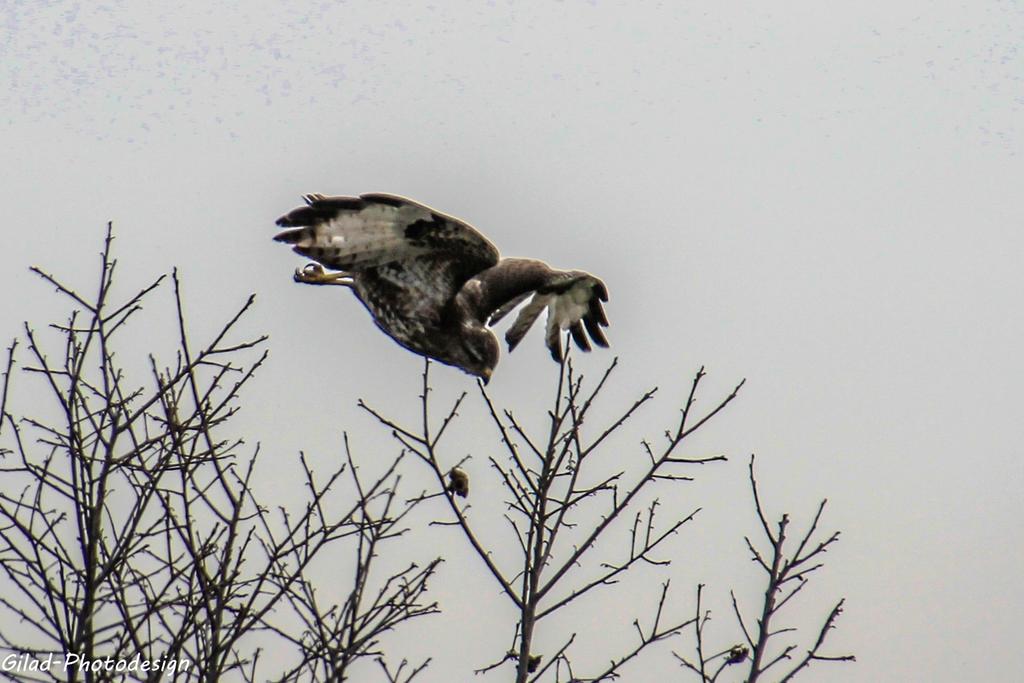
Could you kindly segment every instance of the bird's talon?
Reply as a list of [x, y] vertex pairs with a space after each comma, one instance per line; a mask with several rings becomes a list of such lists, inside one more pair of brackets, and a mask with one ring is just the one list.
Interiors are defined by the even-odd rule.
[[321, 281], [324, 275], [324, 268], [319, 264], [315, 263], [311, 263], [301, 268], [296, 268], [294, 275], [294, 281], [308, 283]]

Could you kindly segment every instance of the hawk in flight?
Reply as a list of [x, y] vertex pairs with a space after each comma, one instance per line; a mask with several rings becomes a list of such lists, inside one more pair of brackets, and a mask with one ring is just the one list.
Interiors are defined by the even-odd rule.
[[379, 328], [406, 349], [456, 367], [487, 382], [499, 358], [499, 343], [489, 328], [528, 299], [505, 336], [510, 351], [516, 347], [542, 311], [548, 309], [546, 343], [557, 363], [562, 360], [561, 333], [567, 329], [581, 350], [590, 351], [591, 342], [605, 348], [608, 344], [601, 328], [608, 324], [601, 302], [607, 300], [607, 290], [601, 280], [583, 271], [556, 271], [538, 259], [500, 258], [496, 247], [468, 223], [407, 198], [375, 192], [354, 197], [313, 194], [303, 196], [307, 205], [294, 209], [276, 221], [284, 230], [273, 239], [292, 245], [295, 252], [316, 261], [295, 272], [296, 282], [348, 286], [365, 306]]

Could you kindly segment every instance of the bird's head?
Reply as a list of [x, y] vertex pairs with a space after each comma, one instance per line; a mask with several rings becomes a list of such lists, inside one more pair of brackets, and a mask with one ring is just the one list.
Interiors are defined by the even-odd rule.
[[497, 338], [486, 328], [473, 326], [467, 328], [461, 338], [461, 343], [458, 349], [460, 353], [456, 363], [463, 370], [482, 379], [486, 385], [500, 357], [500, 348]]

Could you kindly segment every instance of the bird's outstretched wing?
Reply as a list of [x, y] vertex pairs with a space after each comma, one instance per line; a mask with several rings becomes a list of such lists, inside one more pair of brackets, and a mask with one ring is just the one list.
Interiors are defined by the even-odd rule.
[[474, 280], [479, 282], [481, 294], [477, 310], [479, 316], [493, 325], [510, 313], [513, 309], [532, 295], [506, 333], [505, 338], [510, 351], [516, 347], [542, 312], [547, 309], [546, 343], [556, 361], [561, 362], [563, 355], [561, 341], [561, 332], [568, 330], [576, 344], [583, 351], [591, 351], [591, 343], [607, 348], [608, 343], [602, 329], [609, 324], [601, 303], [608, 300], [607, 288], [601, 280], [584, 271], [558, 271], [539, 260], [508, 258], [478, 275]]
[[305, 195], [306, 206], [294, 209], [277, 220], [277, 225], [287, 228], [276, 236], [275, 240], [291, 244], [294, 250], [334, 270], [356, 272], [395, 263], [411, 262], [425, 256], [437, 267], [447, 268], [453, 281], [459, 284], [498, 262], [498, 249], [469, 224], [407, 198], [383, 193], [370, 193], [354, 197], [313, 194]]

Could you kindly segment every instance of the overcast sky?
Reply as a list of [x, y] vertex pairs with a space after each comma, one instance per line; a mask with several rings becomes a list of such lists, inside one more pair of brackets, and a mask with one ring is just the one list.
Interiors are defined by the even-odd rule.
[[[367, 457], [391, 447], [354, 405], [358, 397], [401, 414], [412, 413], [421, 362], [383, 337], [347, 291], [293, 285], [290, 272], [303, 261], [272, 241], [273, 221], [308, 192], [346, 194], [381, 190], [408, 195], [475, 223], [506, 255], [532, 256], [600, 275], [610, 288], [611, 349], [578, 361], [594, 374], [617, 353], [622, 371], [608, 409], [657, 384], [666, 395], [633, 426], [627, 446], [661, 433], [697, 367], [708, 368], [705, 407], [746, 376], [744, 392], [694, 448], [729, 454], [730, 463], [704, 470], [681, 504], [707, 508], [692, 530], [676, 539], [678, 610], [692, 610], [691, 587], [702, 580], [715, 595], [716, 627], [729, 638], [728, 588], [755, 595], [760, 582], [741, 537], [757, 531], [745, 483], [746, 458], [756, 451], [768, 508], [804, 519], [828, 496], [825, 526], [844, 533], [797, 615], [807, 625], [843, 595], [848, 603], [828, 650], [857, 653], [857, 664], [814, 666], [806, 681], [1020, 681], [1020, 616], [1024, 603], [1024, 430], [1022, 426], [1024, 249], [1024, 8], [1017, 2], [695, 3], [520, 2], [180, 3], [4, 2], [0, 38], [2, 201], [7, 240], [0, 258], [0, 337], [18, 335], [23, 319], [45, 324], [57, 301], [26, 269], [40, 264], [76, 283], [90, 282], [105, 223], [113, 220], [126, 288], [179, 266], [197, 337], [207, 333], [252, 291], [259, 297], [250, 329], [269, 332], [272, 359], [251, 389], [236, 427], [286, 464], [299, 448], [335, 458], [342, 428]], [[508, 615], [471, 608], [500, 601], [484, 578], [460, 588], [479, 567], [452, 531], [438, 595], [454, 606], [395, 641], [411, 655], [436, 655], [425, 681], [445, 681], [499, 658], [512, 634]], [[537, 330], [494, 373], [494, 396], [522, 412], [545, 410], [530, 398], [551, 393], [554, 370]], [[627, 638], [637, 602], [653, 594], [658, 574], [575, 612], [578, 622], [620, 623]], [[626, 672], [626, 680], [645, 681], [677, 670], [666, 649]], [[436, 369], [441, 397], [473, 386], [454, 369]], [[458, 650], [422, 635], [477, 623]], [[464, 426], [466, 442], [494, 443], [482, 422]], [[486, 482], [486, 453], [477, 453], [470, 467]], [[154, 337], [139, 327], [138, 357]]]

